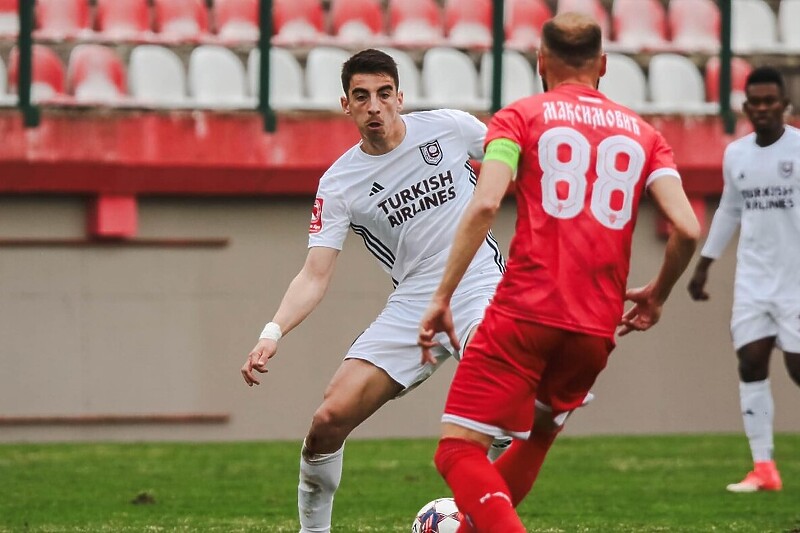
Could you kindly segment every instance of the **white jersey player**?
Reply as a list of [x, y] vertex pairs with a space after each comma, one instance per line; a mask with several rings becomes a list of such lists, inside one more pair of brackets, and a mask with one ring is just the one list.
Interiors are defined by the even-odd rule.
[[727, 146], [723, 161], [724, 188], [721, 199], [689, 288], [693, 299], [704, 300], [709, 297], [704, 289], [710, 264], [721, 255], [736, 230], [740, 227], [731, 328], [733, 343], [739, 359], [740, 397], [745, 430], [749, 440], [755, 468], [741, 482], [728, 485], [728, 490], [735, 492], [752, 492], [760, 490], [781, 490], [782, 482], [773, 458], [773, 401], [768, 376], [770, 356], [775, 345], [784, 351], [785, 362], [791, 378], [800, 386], [800, 246], [800, 131], [784, 124], [784, 114], [788, 105], [783, 79], [778, 71], [770, 67], [760, 67], [751, 73], [746, 83], [746, 100], [744, 110], [756, 131]]
[[[417, 338], [419, 321], [442, 274], [458, 219], [471, 197], [476, 179], [468, 159], [482, 157], [486, 126], [468, 113], [452, 110], [440, 110], [400, 115], [403, 97], [398, 90], [397, 68], [391, 57], [377, 50], [366, 50], [353, 55], [342, 67], [342, 82], [345, 93], [341, 106], [358, 127], [362, 141], [342, 155], [321, 178], [309, 228], [309, 252], [304, 266], [288, 288], [280, 306], [241, 370], [247, 385], [259, 384], [254, 372], [266, 372], [267, 361], [277, 352], [277, 341], [306, 318], [321, 300], [330, 281], [337, 256], [350, 230], [357, 234], [390, 277], [395, 288], [379, 316], [353, 343], [327, 389], [322, 403], [315, 413], [301, 453], [298, 499], [301, 533], [330, 531], [333, 496], [341, 479], [344, 442], [350, 432], [388, 401], [416, 386], [433, 372], [434, 366], [420, 364]], [[489, 236], [471, 265], [463, 289], [453, 297], [453, 322], [462, 339], [467, 338], [480, 320], [504, 268], [503, 258], [493, 238]], [[457, 352], [444, 335], [436, 356], [443, 359]]]

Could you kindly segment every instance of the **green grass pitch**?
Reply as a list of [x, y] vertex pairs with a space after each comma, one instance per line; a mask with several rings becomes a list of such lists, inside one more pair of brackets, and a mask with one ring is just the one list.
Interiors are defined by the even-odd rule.
[[[296, 489], [299, 442], [244, 442], [240, 443], [66, 444], [24, 444], [0, 445], [0, 532], [297, 532]], [[800, 435], [777, 435], [777, 457], [785, 483], [781, 493], [728, 494], [723, 487], [743, 476], [751, 465], [744, 435], [694, 435], [690, 436], [562, 437], [555, 445], [532, 494], [518, 509], [530, 532], [800, 532]], [[346, 446], [343, 482], [335, 501], [334, 531], [338, 533], [373, 532], [408, 532], [416, 510], [429, 500], [449, 494], [431, 463], [435, 440], [354, 440]]]

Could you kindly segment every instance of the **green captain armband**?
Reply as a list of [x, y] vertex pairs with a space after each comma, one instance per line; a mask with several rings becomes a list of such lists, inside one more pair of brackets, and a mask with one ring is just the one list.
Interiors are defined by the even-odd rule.
[[483, 160], [484, 161], [494, 160], [502, 162], [508, 165], [516, 175], [521, 151], [521, 147], [515, 142], [506, 138], [498, 138], [491, 141], [487, 146]]

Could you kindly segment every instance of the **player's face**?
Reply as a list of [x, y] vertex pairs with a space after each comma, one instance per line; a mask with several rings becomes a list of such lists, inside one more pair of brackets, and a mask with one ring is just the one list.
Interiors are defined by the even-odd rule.
[[342, 97], [342, 107], [345, 113], [353, 118], [360, 132], [363, 139], [377, 142], [392, 137], [399, 121], [399, 113], [402, 109], [402, 93], [398, 92], [393, 79], [387, 74], [355, 74], [351, 79], [347, 97]]
[[784, 123], [784, 116], [788, 103], [779, 86], [774, 83], [757, 83], [748, 86], [746, 90], [746, 100], [743, 106], [743, 110], [757, 132], [770, 132], [781, 128]]

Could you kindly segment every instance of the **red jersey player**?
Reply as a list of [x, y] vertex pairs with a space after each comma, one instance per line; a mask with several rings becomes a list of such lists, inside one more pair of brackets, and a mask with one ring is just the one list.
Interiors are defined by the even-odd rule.
[[[451, 488], [460, 509], [468, 518], [458, 531], [515, 533], [526, 531], [513, 509], [531, 489], [547, 452], [568, 414], [583, 403], [614, 346], [614, 334], [647, 329], [658, 321], [664, 301], [691, 258], [699, 236], [699, 226], [683, 190], [671, 150], [661, 135], [633, 112], [606, 99], [597, 89], [606, 64], [599, 25], [587, 16], [566, 12], [545, 23], [537, 64], [547, 92], [511, 104], [493, 116], [486, 139], [486, 154], [475, 194], [459, 225], [444, 276], [422, 321], [419, 342], [424, 362], [432, 362], [429, 350], [444, 339], [436, 333], [443, 332], [457, 345], [449, 307], [450, 299], [472, 257], [488, 231], [510, 182], [516, 177], [517, 219], [507, 270], [452, 382], [442, 421], [442, 437], [435, 456], [436, 466]], [[661, 268], [649, 285], [626, 291], [632, 234], [641, 196], [645, 189], [673, 226]], [[512, 447], [493, 465], [486, 458], [486, 450], [494, 436], [514, 436]], [[623, 313], [624, 298], [633, 301], [633, 308]]]

